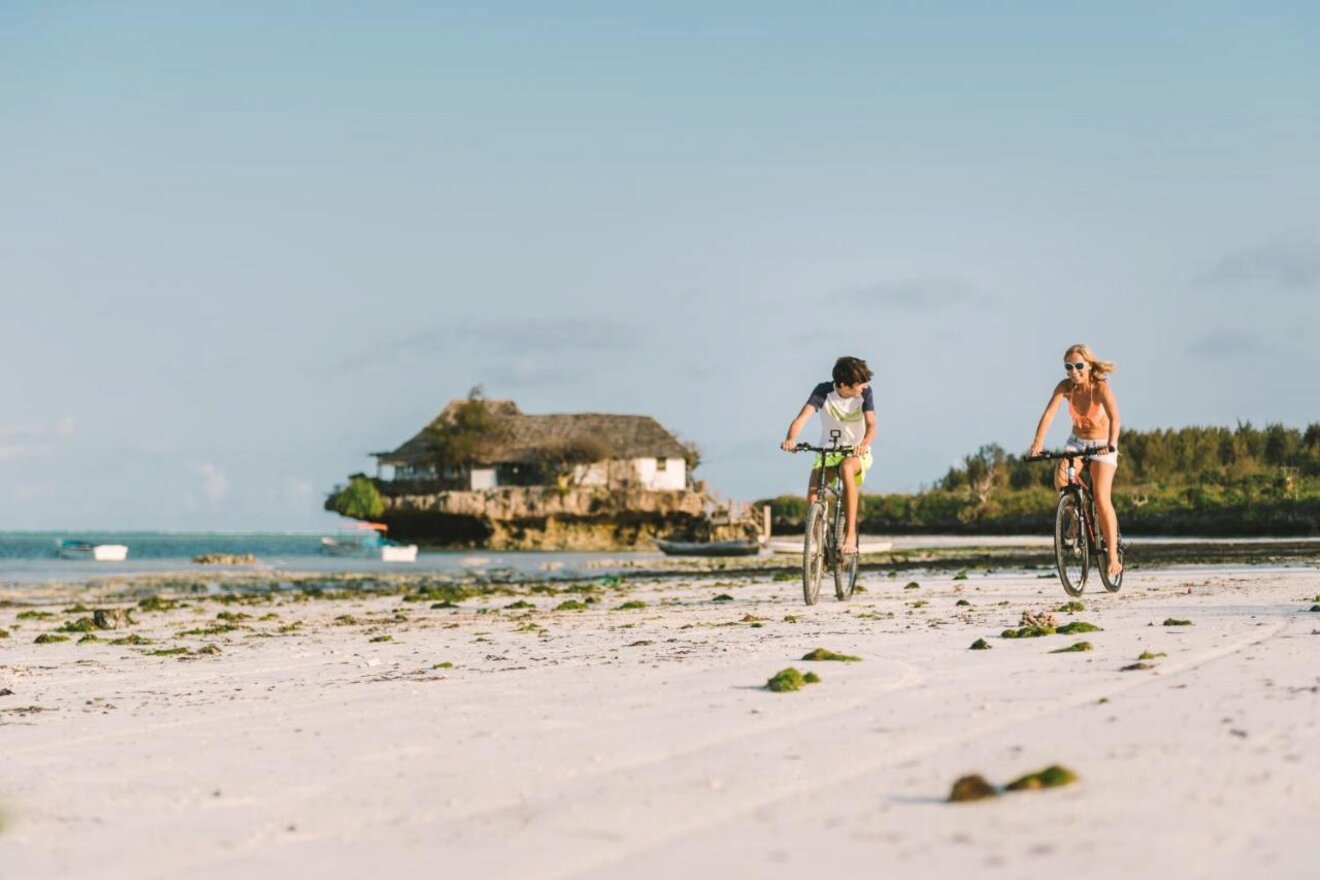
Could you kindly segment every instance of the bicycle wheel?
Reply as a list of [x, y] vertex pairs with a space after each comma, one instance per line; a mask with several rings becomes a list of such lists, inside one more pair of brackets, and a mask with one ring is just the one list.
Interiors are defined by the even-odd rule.
[[[1109, 575], [1107, 558], [1104, 552], [1103, 539], [1101, 553], [1097, 554], [1097, 562], [1101, 581], [1105, 589], [1110, 592], [1118, 592], [1121, 588], [1122, 582], [1126, 569], [1120, 571], [1117, 577], [1111, 579]], [[1120, 533], [1117, 537], [1118, 551], [1118, 559], [1121, 565], [1125, 565], [1124, 554], [1124, 544]]]
[[859, 554], [855, 554], [842, 555], [834, 567], [834, 578], [836, 597], [839, 601], [848, 601], [854, 593], [859, 565]]
[[825, 566], [825, 547], [826, 539], [825, 504], [818, 502], [811, 505], [807, 512], [803, 559], [803, 594], [806, 605], [814, 605], [818, 597]]
[[1090, 554], [1087, 537], [1079, 503], [1079, 496], [1073, 492], [1066, 492], [1059, 499], [1056, 515], [1054, 542], [1057, 568], [1061, 582], [1066, 592], [1072, 596], [1081, 596], [1089, 569]]

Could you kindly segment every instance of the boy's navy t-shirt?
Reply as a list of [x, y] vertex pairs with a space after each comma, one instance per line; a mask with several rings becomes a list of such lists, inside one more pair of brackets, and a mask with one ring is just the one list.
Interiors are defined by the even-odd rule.
[[833, 382], [824, 382], [814, 388], [806, 404], [819, 411], [822, 428], [820, 446], [828, 446], [830, 442], [830, 431], [840, 430], [838, 446], [858, 446], [865, 435], [866, 430], [864, 413], [875, 411], [872, 390], [868, 385], [858, 397], [844, 398], [839, 395]]

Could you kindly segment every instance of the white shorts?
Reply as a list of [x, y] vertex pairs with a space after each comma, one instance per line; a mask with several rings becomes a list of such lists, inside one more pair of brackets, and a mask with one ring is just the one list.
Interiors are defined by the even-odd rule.
[[[1089, 448], [1104, 447], [1108, 445], [1100, 441], [1088, 440], [1082, 440], [1071, 434], [1065, 444], [1065, 451], [1083, 451]], [[1093, 461], [1100, 462], [1117, 469], [1118, 463], [1118, 451], [1093, 456]]]

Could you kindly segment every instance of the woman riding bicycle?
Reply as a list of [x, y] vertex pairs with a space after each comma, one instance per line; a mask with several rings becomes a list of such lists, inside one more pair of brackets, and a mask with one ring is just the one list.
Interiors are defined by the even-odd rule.
[[[1112, 501], [1112, 483], [1118, 464], [1118, 441], [1121, 424], [1117, 403], [1107, 378], [1116, 369], [1113, 363], [1101, 361], [1086, 344], [1077, 344], [1068, 348], [1064, 356], [1065, 379], [1056, 386], [1039, 422], [1029, 455], [1038, 455], [1057, 408], [1066, 399], [1073, 424], [1073, 429], [1065, 447], [1069, 451], [1081, 451], [1106, 446], [1108, 451], [1093, 458], [1089, 467], [1094, 498], [1108, 556], [1107, 565], [1110, 577], [1116, 577], [1123, 570], [1118, 555], [1118, 521]], [[1067, 460], [1059, 462], [1054, 481], [1056, 490], [1067, 485]]]

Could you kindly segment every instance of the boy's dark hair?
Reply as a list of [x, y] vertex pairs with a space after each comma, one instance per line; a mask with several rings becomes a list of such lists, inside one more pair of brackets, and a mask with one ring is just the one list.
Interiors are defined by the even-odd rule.
[[855, 357], [845, 356], [839, 358], [833, 367], [832, 376], [836, 384], [853, 386], [870, 381], [874, 375], [864, 360]]

